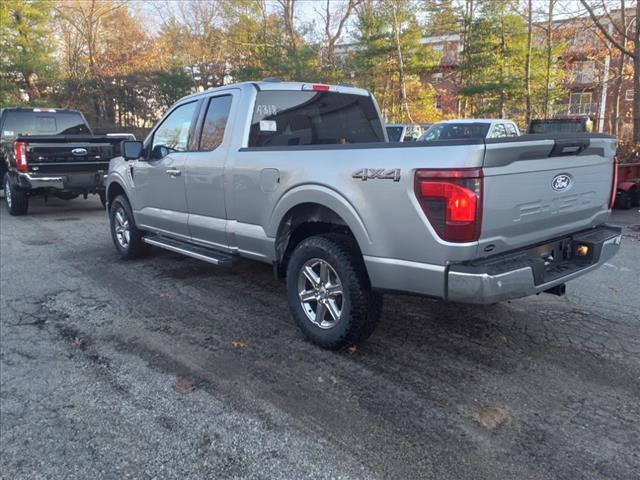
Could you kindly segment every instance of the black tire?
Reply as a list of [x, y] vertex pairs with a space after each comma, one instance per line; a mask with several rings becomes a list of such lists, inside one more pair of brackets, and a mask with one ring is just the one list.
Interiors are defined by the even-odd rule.
[[67, 192], [59, 192], [55, 194], [56, 197], [63, 200], [71, 200], [76, 198], [80, 195], [75, 193]]
[[[291, 313], [298, 325], [309, 340], [320, 347], [331, 349], [341, 349], [365, 340], [373, 333], [380, 317], [382, 305], [382, 296], [372, 290], [361, 254], [353, 240], [343, 235], [329, 234], [307, 238], [297, 245], [290, 258], [287, 267], [287, 295]], [[302, 269], [316, 260], [321, 260], [330, 266], [333, 272], [328, 275], [336, 274], [341, 284], [342, 296], [339, 300], [341, 308], [339, 319], [335, 321], [331, 311], [324, 312], [319, 324], [335, 322], [332, 326], [322, 327], [311, 319], [304, 309], [309, 308], [309, 315], [317, 316], [319, 302], [312, 300], [304, 306], [299, 296], [300, 282], [311, 282], [302, 278]], [[325, 315], [329, 315], [329, 322], [322, 321]], [[325, 297], [324, 302], [331, 301]]]
[[636, 207], [640, 206], [640, 191], [637, 189], [635, 189], [630, 192], [632, 195], [632, 207]]
[[[112, 202], [109, 213], [111, 234], [115, 247], [122, 258], [129, 260], [143, 257], [148, 254], [150, 250], [150, 246], [143, 241], [143, 232], [136, 227], [130, 204], [125, 196], [119, 195]], [[122, 227], [125, 221], [127, 222], [128, 234], [128, 239], [123, 231], [118, 232], [117, 227]], [[118, 235], [124, 235], [125, 241]]]
[[632, 208], [633, 203], [632, 192], [628, 191], [626, 191], [620, 195], [617, 203], [618, 208], [626, 210]]
[[9, 174], [6, 173], [3, 180], [5, 200], [5, 204], [10, 215], [15, 216], [21, 216], [26, 214], [28, 210], [29, 199], [28, 198], [27, 191], [16, 187], [12, 183]]
[[107, 204], [106, 193], [104, 192], [100, 192], [98, 193], [103, 209], [106, 209]]

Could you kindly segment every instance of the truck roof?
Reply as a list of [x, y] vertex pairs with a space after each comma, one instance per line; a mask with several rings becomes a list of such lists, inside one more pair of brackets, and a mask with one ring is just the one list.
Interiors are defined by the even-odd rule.
[[0, 110], [5, 111], [13, 111], [38, 112], [48, 113], [61, 112], [68, 112], [79, 113], [79, 110], [71, 109], [67, 108], [47, 107], [21, 107], [15, 106], [17, 107], [4, 107]]
[[349, 85], [337, 85], [325, 84], [314, 82], [284, 82], [277, 80], [263, 80], [261, 81], [250, 81], [231, 84], [213, 88], [184, 97], [182, 100], [196, 98], [210, 94], [214, 92], [220, 92], [235, 88], [246, 89], [256, 89], [260, 91], [270, 90], [301, 91], [306, 90], [313, 91], [315, 86], [328, 87], [328, 91], [349, 94], [365, 96], [370, 96], [369, 90], [354, 87]]

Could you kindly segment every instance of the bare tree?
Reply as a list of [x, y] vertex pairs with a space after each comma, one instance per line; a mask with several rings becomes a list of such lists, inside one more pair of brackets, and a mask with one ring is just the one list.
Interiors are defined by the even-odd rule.
[[397, 3], [392, 4], [393, 30], [394, 38], [397, 54], [398, 68], [399, 80], [401, 92], [401, 100], [402, 108], [409, 122], [413, 123], [413, 120], [410, 111], [407, 97], [405, 76], [400, 33], [400, 27], [397, 12]]
[[528, 0], [527, 15], [527, 39], [525, 65], [525, 79], [526, 101], [525, 123], [528, 127], [532, 115], [531, 94], [531, 67], [532, 45], [533, 17], [533, 12], [532, 14], [533, 7], [532, 0]]
[[[621, 63], [625, 56], [631, 58], [633, 63], [633, 142], [640, 145], [640, 1], [636, 1], [636, 7], [634, 17], [632, 21], [634, 25], [630, 32], [623, 27], [619, 26], [612, 18], [607, 10], [604, 0], [599, 4], [600, 9], [604, 11], [604, 15], [597, 15], [594, 3], [587, 0], [579, 0], [587, 11], [594, 24], [600, 32], [613, 47], [618, 50], [623, 57]], [[614, 26], [610, 32], [609, 25]], [[629, 47], [630, 43], [634, 47]]]
[[[324, 44], [322, 63], [324, 65], [335, 65], [335, 56], [336, 44], [341, 38], [347, 23], [354, 10], [364, 0], [349, 0], [345, 3], [344, 1], [326, 0], [325, 7], [323, 12], [318, 12], [323, 20], [324, 26]], [[338, 4], [337, 8], [332, 8], [332, 4]]]
[[546, 30], [546, 54], [545, 77], [545, 89], [544, 112], [544, 118], [548, 118], [549, 114], [550, 100], [551, 77], [553, 44], [553, 29], [554, 9], [557, 0], [549, 0]]

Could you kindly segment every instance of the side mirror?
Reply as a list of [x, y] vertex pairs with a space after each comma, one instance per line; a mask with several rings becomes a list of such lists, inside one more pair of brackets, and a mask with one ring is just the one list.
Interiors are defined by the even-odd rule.
[[121, 153], [125, 160], [134, 160], [138, 159], [142, 156], [143, 148], [143, 142], [138, 141], [125, 140], [121, 142]]

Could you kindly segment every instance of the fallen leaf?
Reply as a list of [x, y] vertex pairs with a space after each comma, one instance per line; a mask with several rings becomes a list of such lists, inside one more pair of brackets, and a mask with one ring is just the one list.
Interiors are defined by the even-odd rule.
[[160, 298], [168, 298], [169, 296], [169, 294], [167, 293], [160, 293]]
[[348, 353], [353, 355], [354, 354], [357, 352], [357, 346], [355, 345], [350, 345], [347, 349], [347, 351]]
[[232, 341], [231, 344], [233, 348], [246, 348], [248, 345], [248, 343], [244, 341], [240, 340], [236, 340], [238, 341]]
[[176, 379], [175, 387], [174, 387], [177, 392], [182, 393], [188, 393], [192, 392], [197, 388], [198, 384], [196, 380], [190, 377], [186, 377], [178, 376]]
[[488, 429], [492, 430], [503, 424], [509, 424], [512, 420], [511, 416], [505, 409], [498, 407], [484, 407], [473, 414], [473, 419], [479, 423], [482, 426]]
[[616, 293], [620, 292], [620, 288], [614, 287], [609, 287], [612, 291]]
[[73, 347], [82, 349], [83, 345], [83, 342], [80, 338], [76, 337], [75, 337], [71, 344]]

